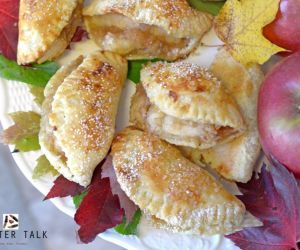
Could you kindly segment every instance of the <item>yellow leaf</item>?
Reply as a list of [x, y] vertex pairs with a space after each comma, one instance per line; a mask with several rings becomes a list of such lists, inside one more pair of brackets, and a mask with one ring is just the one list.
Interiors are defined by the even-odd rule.
[[262, 64], [268, 60], [273, 54], [285, 50], [273, 44], [262, 35], [262, 28], [274, 20], [279, 7], [279, 0], [227, 0], [216, 19], [215, 29], [220, 39], [225, 43], [225, 47], [235, 59], [246, 65], [249, 63], [257, 63]]

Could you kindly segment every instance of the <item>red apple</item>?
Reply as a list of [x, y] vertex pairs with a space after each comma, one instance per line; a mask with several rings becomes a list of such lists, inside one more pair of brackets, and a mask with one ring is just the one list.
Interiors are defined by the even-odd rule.
[[270, 71], [266, 77], [261, 87], [258, 100], [258, 126], [262, 145], [264, 150], [267, 155], [272, 155], [283, 164], [298, 176], [300, 176], [300, 52], [296, 52], [283, 60]]
[[263, 31], [265, 37], [275, 44], [279, 46], [287, 49], [293, 51], [300, 51], [300, 0], [281, 0], [278, 13], [275, 20], [264, 28]]

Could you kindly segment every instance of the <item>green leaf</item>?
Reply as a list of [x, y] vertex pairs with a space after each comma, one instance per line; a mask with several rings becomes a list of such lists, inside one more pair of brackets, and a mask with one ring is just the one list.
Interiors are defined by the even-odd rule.
[[51, 176], [55, 176], [59, 174], [50, 163], [46, 157], [45, 156], [44, 154], [37, 159], [37, 164], [33, 171], [32, 176], [33, 179], [37, 179], [49, 173], [53, 175]]
[[160, 59], [143, 59], [139, 60], [134, 60], [128, 61], [128, 73], [127, 78], [135, 83], [139, 83], [140, 79], [140, 72], [144, 64], [148, 62], [153, 62], [160, 61]]
[[73, 202], [75, 206], [76, 209], [78, 209], [80, 205], [80, 204], [87, 193], [87, 191], [86, 191], [82, 193], [73, 197], [71, 198], [73, 198]]
[[215, 16], [217, 16], [220, 10], [223, 6], [225, 2], [225, 1], [212, 2], [201, 0], [188, 0], [191, 6], [196, 9], [200, 11], [208, 12], [209, 13]]
[[37, 104], [41, 106], [45, 98], [44, 95], [44, 88], [40, 87], [30, 86], [30, 93], [34, 96], [34, 100]]
[[4, 78], [8, 80], [14, 80], [19, 81], [39, 87], [45, 87], [50, 78], [55, 74], [59, 67], [56, 62], [46, 62], [42, 64], [33, 64], [29, 66], [20, 66], [14, 61], [6, 59], [3, 55], [0, 54], [0, 77]]
[[38, 134], [23, 138], [22, 138], [16, 142], [15, 147], [15, 149], [21, 151], [21, 152], [25, 152], [39, 150], [40, 148]]
[[119, 233], [123, 235], [136, 235], [137, 231], [137, 227], [140, 221], [141, 217], [142, 214], [140, 209], [137, 209], [131, 221], [131, 222], [127, 223], [129, 224], [127, 226], [126, 219], [125, 215], [123, 218], [122, 224], [119, 225], [115, 227], [115, 230]]
[[40, 115], [34, 112], [15, 112], [9, 114], [13, 121], [14, 121], [14, 125], [4, 130], [0, 135], [0, 142], [6, 144], [10, 144], [15, 145], [16, 149], [20, 151], [25, 152], [34, 150], [38, 150], [40, 147], [38, 139], [38, 135], [40, 128]]

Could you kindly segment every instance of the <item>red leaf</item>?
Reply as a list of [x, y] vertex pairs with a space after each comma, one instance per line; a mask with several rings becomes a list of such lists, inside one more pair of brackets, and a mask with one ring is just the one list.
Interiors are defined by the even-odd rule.
[[61, 175], [54, 181], [54, 184], [50, 191], [44, 199], [45, 200], [57, 197], [75, 196], [83, 192], [85, 189], [85, 188], [74, 182], [70, 181]]
[[112, 193], [118, 196], [120, 201], [121, 208], [123, 208], [125, 212], [126, 220], [128, 224], [132, 219], [135, 213], [138, 208], [139, 207], [133, 203], [135, 202], [132, 202], [121, 188], [121, 187], [117, 179], [114, 168], [112, 162], [112, 157], [108, 156], [102, 167], [102, 178], [108, 177], [110, 181], [110, 185], [111, 187]]
[[81, 26], [77, 27], [76, 31], [71, 41], [72, 42], [78, 42], [82, 40], [83, 38], [87, 38], [88, 37], [88, 33], [81, 27], [79, 27]]
[[96, 169], [90, 186], [87, 195], [83, 199], [76, 213], [74, 218], [76, 222], [80, 227], [78, 234], [81, 241], [85, 243], [88, 243], [94, 240], [97, 234], [101, 233], [121, 223], [124, 213], [123, 209], [121, 209], [119, 199], [117, 195], [113, 195], [110, 187], [110, 183], [108, 178], [101, 179], [101, 169], [102, 165], [100, 164]]
[[227, 236], [238, 246], [244, 250], [285, 250], [298, 249], [297, 242], [300, 238], [300, 190], [294, 177], [284, 166], [274, 162], [269, 173], [264, 164], [259, 180], [254, 177], [246, 184], [239, 184], [240, 189], [244, 195], [238, 197], [246, 206], [247, 210], [263, 222], [264, 226], [253, 228], [246, 228], [239, 232]]
[[18, 22], [19, 4], [19, 0], [0, 0], [0, 53], [2, 54], [7, 58], [12, 60], [16, 60], [17, 45], [18, 39]]

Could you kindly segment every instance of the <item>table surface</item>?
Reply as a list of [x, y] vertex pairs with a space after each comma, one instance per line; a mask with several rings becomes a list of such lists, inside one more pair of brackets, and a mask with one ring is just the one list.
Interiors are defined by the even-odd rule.
[[[48, 239], [35, 239], [21, 240], [26, 245], [16, 245], [18, 240], [7, 239], [0, 238], [1, 250], [54, 250], [58, 249], [69, 250], [99, 250], [103, 249], [108, 250], [122, 250], [123, 248], [107, 242], [97, 237], [93, 242], [88, 245], [77, 243], [76, 232], [77, 226], [74, 220], [61, 212], [49, 201], [43, 202], [43, 195], [33, 187], [23, 175], [17, 166], [12, 157], [8, 147], [0, 144], [0, 215], [6, 213], [19, 213], [20, 230], [46, 230]], [[7, 242], [13, 243], [13, 245], [6, 245]], [[0, 218], [1, 224], [3, 219]], [[2, 128], [0, 124], [0, 132]]]

